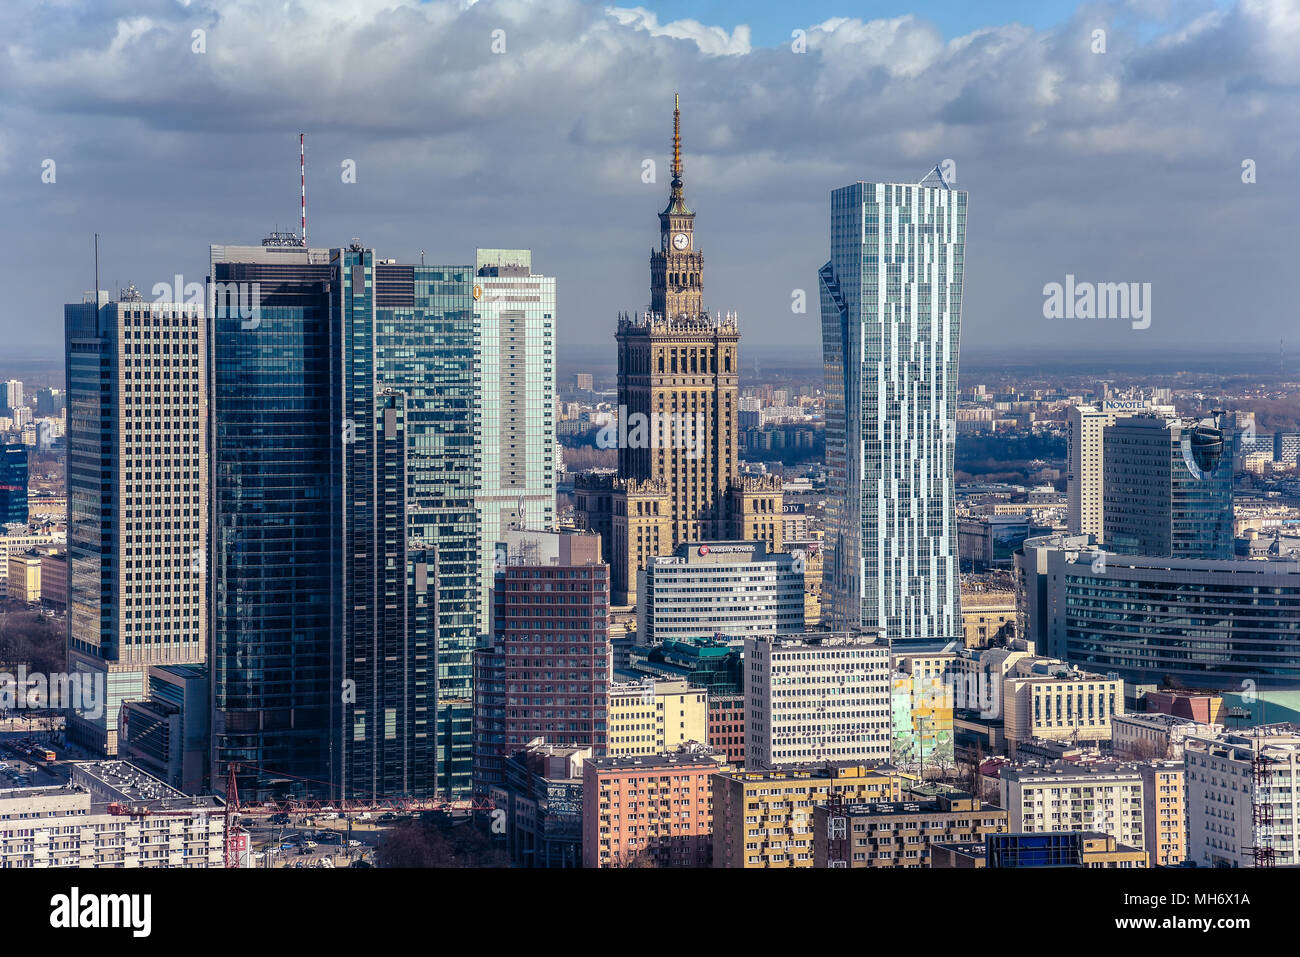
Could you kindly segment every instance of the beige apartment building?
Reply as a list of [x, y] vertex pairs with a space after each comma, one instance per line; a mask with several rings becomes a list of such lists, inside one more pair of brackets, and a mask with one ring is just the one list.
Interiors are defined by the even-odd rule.
[[1187, 857], [1186, 775], [1183, 763], [1176, 761], [1155, 761], [1138, 765], [1143, 783], [1143, 797], [1145, 845], [1152, 866], [1177, 866]]
[[903, 790], [913, 779], [887, 763], [830, 762], [787, 766], [774, 770], [734, 770], [715, 773], [712, 779], [713, 815], [713, 866], [721, 868], [779, 868], [812, 867], [814, 863], [813, 809], [834, 797], [848, 803], [900, 802]]
[[1000, 804], [1008, 810], [1010, 832], [1088, 831], [1111, 835], [1118, 843], [1135, 848], [1146, 847], [1144, 820], [1144, 786], [1142, 773], [1137, 766], [1118, 764], [1085, 765], [1057, 762], [1050, 765], [1033, 765], [1019, 768], [1005, 767], [1001, 769]]
[[685, 681], [665, 681], [647, 680], [642, 682], [612, 683], [609, 689], [608, 756], [650, 756], [664, 754], [688, 742], [706, 742], [708, 738], [708, 712], [707, 693], [702, 689], [692, 687]]
[[931, 800], [830, 805], [821, 803], [814, 808], [814, 868], [921, 868], [930, 866], [930, 849], [932, 844], [982, 842], [985, 834], [1006, 832], [1008, 815], [1004, 809], [982, 803], [979, 798], [963, 793], [939, 793]]

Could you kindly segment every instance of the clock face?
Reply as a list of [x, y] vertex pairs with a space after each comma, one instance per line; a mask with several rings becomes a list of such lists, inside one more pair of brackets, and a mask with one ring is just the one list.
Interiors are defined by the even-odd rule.
[[678, 250], [685, 250], [689, 244], [689, 237], [684, 233], [679, 232], [673, 236], [672, 242], [674, 247]]

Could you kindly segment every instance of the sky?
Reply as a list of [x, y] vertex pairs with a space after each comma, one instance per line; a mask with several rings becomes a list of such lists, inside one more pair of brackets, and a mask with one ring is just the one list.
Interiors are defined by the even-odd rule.
[[[209, 2], [8, 0], [0, 8], [0, 282], [0, 358], [62, 357], [62, 303], [78, 301], [93, 284], [93, 233], [100, 233], [101, 289], [135, 284], [149, 299], [155, 282], [203, 281], [209, 243], [256, 243], [274, 228], [299, 228], [298, 132], [307, 134], [308, 237], [312, 246], [344, 246], [354, 238], [401, 262], [473, 263], [475, 247], [531, 247], [535, 270], [558, 277], [560, 348], [611, 347], [616, 313], [646, 308], [650, 257], [668, 190], [673, 94], [681, 93], [686, 193], [705, 260], [705, 305], [739, 313], [743, 342], [815, 356], [820, 340], [816, 271], [828, 259], [829, 191], [855, 181], [914, 182], [945, 162], [969, 197], [962, 348], [1140, 352], [1273, 349], [1299, 326], [1290, 286], [1300, 208], [1295, 182], [1300, 146], [1300, 7], [1298, 0], [1064, 2], [663, 2], [623, 7], [566, 0]], [[1150, 284], [1150, 323], [1045, 317], [1045, 286], [1075, 282]], [[807, 312], [792, 309], [802, 289]]]

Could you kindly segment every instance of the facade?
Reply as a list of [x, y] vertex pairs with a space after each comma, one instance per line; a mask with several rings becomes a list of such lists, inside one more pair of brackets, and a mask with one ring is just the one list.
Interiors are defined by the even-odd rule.
[[957, 792], [939, 794], [933, 800], [893, 803], [818, 804], [814, 809], [814, 843], [813, 866], [819, 868], [921, 868], [930, 866], [930, 847], [937, 843], [966, 843], [982, 841], [985, 834], [1006, 832], [1008, 815], [1004, 809], [982, 803], [978, 797]]
[[1031, 634], [1042, 634], [1047, 653], [1094, 672], [1115, 672], [1128, 682], [1203, 689], [1239, 690], [1250, 686], [1262, 694], [1296, 692], [1300, 687], [1300, 564], [1292, 561], [1205, 560], [1106, 555], [1102, 564], [1093, 550], [1044, 542], [1025, 548], [1023, 572], [1025, 594], [1043, 599], [1027, 603], [1026, 627]]
[[207, 654], [208, 429], [207, 374], [202, 303], [147, 301], [131, 286], [117, 302], [95, 301], [65, 306], [66, 381], [68, 386], [68, 587], [67, 644], [69, 669], [104, 681], [108, 698], [100, 713], [70, 711], [66, 727], [69, 738], [100, 754], [116, 754], [118, 713], [123, 701], [147, 696], [147, 669], [156, 665], [203, 663]]
[[926, 675], [898, 671], [890, 676], [891, 696], [891, 722], [890, 761], [909, 770], [916, 769], [923, 774], [927, 768], [934, 770], [954, 765], [954, 694], [942, 675]]
[[827, 634], [810, 633], [796, 637], [757, 636], [746, 640], [744, 661], [746, 672], [746, 766], [764, 768], [818, 761], [889, 761], [891, 739], [890, 664], [888, 647], [860, 633]]
[[530, 250], [478, 249], [474, 276], [473, 317], [477, 345], [475, 375], [479, 409], [479, 474], [476, 498], [480, 527], [480, 618], [486, 627], [490, 615], [489, 594], [493, 585], [495, 548], [510, 528], [553, 530], [556, 525], [555, 399], [556, 387], [556, 279], [533, 272]]
[[608, 689], [608, 735], [606, 752], [608, 756], [651, 756], [662, 755], [689, 742], [705, 742], [708, 736], [708, 722], [707, 693], [682, 681], [659, 681], [647, 679], [641, 682], [610, 682]]
[[63, 551], [66, 541], [66, 534], [63, 526], [55, 526], [51, 524], [38, 528], [32, 526], [15, 528], [13, 534], [6, 535], [0, 534], [0, 584], [7, 583], [9, 557], [24, 554], [34, 548], [44, 554], [54, 550]]
[[125, 702], [121, 709], [119, 736], [119, 753], [124, 760], [167, 783], [171, 787], [189, 794], [201, 793], [209, 787], [208, 749], [210, 744], [210, 712], [209, 673], [205, 665], [182, 665], [149, 668], [149, 696], [146, 700]]
[[1205, 735], [1218, 733], [1215, 725], [1160, 712], [1118, 714], [1112, 717], [1112, 749], [1117, 756], [1130, 759], [1182, 759], [1184, 739], [1191, 734]]
[[711, 866], [713, 849], [712, 778], [716, 772], [727, 769], [724, 756], [701, 744], [692, 744], [668, 754], [638, 757], [627, 756], [592, 759], [583, 764], [582, 805], [582, 839], [583, 865], [588, 868], [639, 867], [705, 868]]
[[891, 764], [863, 764], [855, 762], [826, 762], [784, 766], [778, 769], [721, 771], [713, 776], [713, 867], [718, 868], [802, 868], [814, 865], [813, 808], [837, 796], [845, 803], [900, 802], [905, 780]]
[[798, 558], [786, 553], [769, 554], [764, 541], [734, 542], [687, 542], [679, 545], [672, 556], [654, 557], [638, 574], [638, 643], [652, 646], [669, 639], [683, 641], [723, 637], [742, 640], [753, 635], [801, 633], [804, 629], [804, 582]]
[[[255, 282], [260, 306], [255, 317], [227, 308], [209, 319], [208, 353], [211, 423], [212, 766], [209, 773], [215, 787], [225, 785], [227, 761], [240, 763], [239, 795], [251, 799], [292, 790], [334, 792], [341, 786], [341, 691], [345, 677], [334, 630], [338, 545], [333, 518], [339, 496], [336, 465], [342, 438], [341, 418], [331, 407], [333, 365], [328, 287], [334, 275], [328, 249], [305, 249], [292, 237], [272, 237], [262, 246], [211, 246], [209, 284], [236, 284], [250, 304]], [[325, 785], [288, 785], [287, 780], [329, 782]]]
[[1143, 808], [1145, 847], [1151, 867], [1168, 867], [1180, 865], [1187, 856], [1187, 823], [1186, 810], [1187, 796], [1184, 764], [1173, 761], [1153, 761], [1138, 764], [1138, 768], [1143, 780]]
[[725, 754], [727, 763], [735, 767], [744, 767], [745, 759], [745, 698], [743, 694], [729, 694], [719, 695], [709, 694], [707, 701], [707, 740], [710, 747]]
[[24, 407], [25, 403], [24, 383], [19, 380], [7, 380], [0, 388], [0, 402], [3, 406], [3, 412], [12, 413]]
[[609, 569], [600, 560], [599, 536], [581, 533], [549, 533], [559, 539], [560, 554], [553, 564], [531, 564], [520, 554], [497, 569], [492, 592], [492, 645], [475, 650], [474, 788], [477, 794], [502, 781], [505, 759], [541, 736], [553, 748], [586, 748], [592, 755], [603, 756], [607, 750], [608, 718], [607, 690], [611, 668], [608, 637]]
[[824, 564], [825, 618], [832, 628], [880, 627], [888, 639], [961, 638], [961, 618], [953, 476], [958, 354], [968, 193], [952, 189], [935, 168], [920, 184], [857, 183], [831, 192], [831, 259], [819, 272], [823, 350], [826, 385], [826, 461], [829, 475]]
[[1007, 743], [1013, 754], [1019, 746], [1035, 740], [1067, 741], [1073, 744], [1111, 741], [1111, 718], [1124, 713], [1124, 684], [1121, 679], [1082, 671], [1057, 660], [1033, 657], [1020, 659], [1003, 678], [1001, 689], [1002, 712]]
[[506, 850], [513, 867], [527, 868], [574, 868], [582, 865], [583, 764], [592, 758], [591, 747], [554, 747], [538, 740], [504, 760], [502, 779], [487, 790], [496, 811], [504, 811]]
[[1199, 423], [1156, 415], [1122, 417], [1105, 429], [1103, 508], [1107, 549], [1125, 555], [1203, 559], [1227, 559], [1233, 557], [1232, 457], [1230, 435], [1209, 419]]
[[1001, 769], [1000, 804], [1008, 811], [1010, 832], [1092, 831], [1109, 835], [1119, 843], [1136, 848], [1145, 848], [1143, 775], [1135, 765], [1113, 764], [1076, 764], [1058, 762], [1051, 765], [1006, 766]]
[[1071, 406], [1067, 415], [1067, 525], [1069, 533], [1075, 535], [1092, 535], [1099, 541], [1104, 541], [1104, 429], [1115, 424], [1116, 418], [1151, 411], [1151, 403], [1146, 399], [1108, 400], [1096, 404]]
[[19, 524], [26, 525], [29, 519], [28, 500], [28, 454], [26, 445], [0, 443], [0, 528], [9, 524]]
[[43, 606], [58, 612], [65, 611], [67, 607], [68, 585], [67, 577], [68, 569], [67, 555], [65, 551], [48, 551], [41, 556], [40, 599]]
[[33, 550], [26, 553], [10, 556], [8, 563], [7, 594], [10, 599], [29, 603], [38, 603], [41, 597], [41, 577], [42, 557], [37, 551]]
[[683, 641], [669, 639], [650, 648], [640, 645], [629, 647], [625, 671], [658, 679], [685, 680], [693, 687], [705, 689], [711, 697], [722, 695], [740, 695], [743, 690], [743, 643], [720, 640], [705, 640]]
[[608, 544], [613, 602], [618, 606], [636, 604], [637, 572], [657, 556], [670, 555], [680, 543], [719, 540], [762, 540], [775, 552], [782, 548], [782, 488], [778, 478], [742, 478], [739, 473], [738, 430], [739, 329], [735, 315], [710, 315], [703, 301], [703, 255], [694, 237], [694, 213], [686, 204], [683, 188], [679, 110], [674, 112], [673, 181], [668, 204], [659, 215], [660, 246], [651, 253], [650, 305], [646, 313], [619, 317], [616, 338], [618, 351], [619, 465], [617, 477], [580, 477], [575, 488], [576, 507], [587, 527], [599, 532]]
[[1188, 858], [1203, 867], [1297, 866], [1300, 862], [1300, 787], [1300, 725], [1278, 724], [1235, 732], [1220, 729], [1214, 735], [1189, 735], [1185, 741], [1184, 757], [1187, 777]]
[[1002, 593], [984, 593], [964, 594], [962, 598], [962, 621], [965, 647], [978, 649], [1004, 643], [1016, 637], [1017, 616], [1014, 592]]

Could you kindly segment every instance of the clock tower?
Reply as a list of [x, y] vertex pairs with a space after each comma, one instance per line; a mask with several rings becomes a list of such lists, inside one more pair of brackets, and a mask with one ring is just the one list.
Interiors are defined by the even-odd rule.
[[667, 207], [659, 214], [661, 235], [660, 248], [651, 254], [651, 289], [650, 312], [669, 320], [685, 317], [694, 319], [704, 313], [702, 291], [703, 256], [696, 247], [694, 237], [694, 212], [686, 206], [683, 190], [679, 99], [675, 96], [672, 175], [670, 198]]

